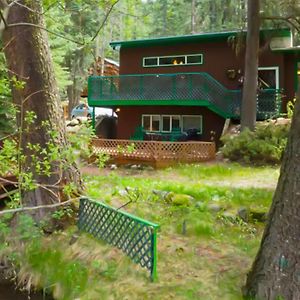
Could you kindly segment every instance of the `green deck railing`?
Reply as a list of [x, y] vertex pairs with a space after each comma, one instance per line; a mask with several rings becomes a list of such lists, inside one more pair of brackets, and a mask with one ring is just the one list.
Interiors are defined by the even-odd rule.
[[[219, 82], [207, 73], [176, 73], [174, 74], [153, 74], [131, 75], [109, 76], [93, 76], [89, 77], [88, 86], [88, 101], [90, 106], [104, 106], [153, 105], [172, 105], [195, 106], [206, 106], [212, 110], [226, 118], [239, 118], [242, 94], [242, 90], [231, 90], [226, 88]], [[278, 115], [280, 111], [281, 99], [279, 91], [274, 89], [259, 91], [257, 99], [258, 119], [272, 117]]]
[[78, 229], [90, 233], [96, 238], [100, 239], [120, 249], [136, 263], [149, 270], [151, 274], [151, 279], [154, 280], [157, 278], [157, 233], [158, 225], [137, 217], [128, 213], [111, 207], [103, 203], [85, 198], [80, 198]]

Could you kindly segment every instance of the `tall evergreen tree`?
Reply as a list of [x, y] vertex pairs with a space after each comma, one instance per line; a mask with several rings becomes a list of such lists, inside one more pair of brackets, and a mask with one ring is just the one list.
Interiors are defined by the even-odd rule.
[[245, 75], [243, 87], [242, 107], [241, 118], [241, 126], [243, 131], [246, 127], [247, 129], [254, 130], [256, 122], [256, 113], [257, 91], [258, 65], [259, 40], [260, 20], [259, 12], [260, 10], [260, 0], [248, 0], [247, 25], [247, 39], [246, 46], [245, 69]]
[[[47, 157], [45, 150], [56, 148], [59, 152], [68, 147], [65, 134], [65, 126], [62, 114], [62, 109], [52, 63], [46, 31], [41, 28], [45, 28], [41, 1], [21, 1], [8, 3], [4, 0], [0, 0], [2, 12], [9, 10], [5, 23], [5, 28], [3, 32], [3, 40], [8, 68], [13, 75], [22, 83], [22, 88], [13, 84], [12, 93], [13, 100], [20, 110], [17, 121], [21, 133], [19, 142], [22, 153], [21, 168], [19, 175], [19, 180], [30, 177], [36, 185], [32, 188], [25, 189], [21, 184], [21, 198], [24, 206], [34, 206], [57, 203], [63, 200], [63, 190], [65, 185], [72, 182], [76, 187], [81, 188], [80, 175], [75, 165], [67, 165], [54, 158], [49, 161], [49, 173], [40, 172], [36, 166], [35, 161], [44, 162]], [[34, 212], [34, 219], [39, 221], [48, 215], [49, 210], [40, 209]]]

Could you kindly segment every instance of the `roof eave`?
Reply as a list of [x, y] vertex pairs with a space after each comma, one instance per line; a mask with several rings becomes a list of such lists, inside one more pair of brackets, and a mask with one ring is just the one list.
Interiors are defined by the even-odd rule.
[[[169, 45], [181, 43], [188, 43], [210, 41], [214, 41], [227, 40], [230, 36], [234, 36], [241, 33], [246, 35], [246, 31], [226, 31], [228, 32], [206, 33], [192, 35], [174, 36], [157, 38], [149, 39], [145, 39], [125, 41], [115, 41], [110, 43], [110, 46], [114, 49], [118, 49], [122, 47], [130, 48], [137, 47], [143, 47], [165, 45]], [[261, 35], [263, 35], [274, 32], [276, 33], [276, 36], [285, 36], [291, 34], [290, 29], [284, 28], [286, 29], [273, 29], [261, 30]]]

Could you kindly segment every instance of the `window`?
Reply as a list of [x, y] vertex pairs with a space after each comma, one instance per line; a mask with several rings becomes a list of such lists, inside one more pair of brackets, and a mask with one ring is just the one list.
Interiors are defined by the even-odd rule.
[[154, 115], [150, 117], [152, 117], [152, 127], [151, 131], [160, 131], [160, 116], [158, 115]]
[[169, 57], [160, 57], [159, 60], [159, 65], [161, 66], [174, 65], [178, 65], [185, 64], [185, 56], [171, 56]]
[[144, 58], [144, 65], [145, 67], [150, 66], [158, 66], [158, 57], [153, 57], [155, 58], [148, 57], [150, 58]]
[[142, 117], [142, 125], [144, 128], [144, 130], [149, 131], [151, 131], [151, 116], [146, 116], [146, 115]]
[[142, 125], [146, 131], [153, 132], [170, 132], [176, 129], [180, 128], [184, 132], [191, 130], [197, 133], [202, 133], [202, 116], [198, 115], [181, 115], [183, 116], [177, 115], [142, 115]]
[[276, 67], [259, 67], [258, 70], [258, 87], [261, 89], [279, 89], [279, 67], [275, 66]]
[[143, 66], [146, 67], [170, 66], [185, 65], [196, 65], [203, 64], [203, 55], [201, 54], [190, 54], [186, 55], [180, 55], [166, 56], [148, 57], [144, 57], [143, 60]]
[[195, 55], [188, 55], [187, 58], [187, 64], [202, 64], [202, 55], [197, 55], [197, 54]]
[[160, 131], [160, 115], [143, 115], [142, 118], [142, 125], [146, 131]]
[[186, 132], [190, 130], [197, 130], [197, 133], [202, 133], [202, 116], [198, 115], [186, 115], [182, 116], [182, 131]]
[[180, 116], [172, 115], [163, 115], [162, 118], [162, 132], [170, 132], [175, 128], [181, 128], [180, 123]]

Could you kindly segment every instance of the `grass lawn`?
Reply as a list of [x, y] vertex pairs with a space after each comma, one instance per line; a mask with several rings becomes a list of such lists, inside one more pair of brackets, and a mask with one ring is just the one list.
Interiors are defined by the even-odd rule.
[[[241, 299], [241, 288], [258, 248], [263, 227], [262, 223], [257, 223], [232, 222], [228, 219], [222, 217], [223, 211], [213, 212], [209, 208], [211, 204], [216, 204], [234, 215], [241, 206], [261, 211], [267, 211], [270, 205], [274, 189], [279, 173], [278, 169], [269, 167], [259, 168], [251, 168], [233, 164], [202, 164], [200, 165], [187, 165], [161, 170], [153, 171], [122, 169], [112, 171], [104, 170], [97, 176], [86, 176], [87, 188], [87, 194], [92, 198], [102, 200], [115, 207], [119, 207], [131, 200], [132, 202], [124, 209], [136, 215], [161, 225], [158, 237], [158, 270], [159, 280], [155, 283], [149, 282], [146, 271], [129, 263], [128, 268], [132, 271], [122, 271], [117, 267], [114, 274], [114, 278], [108, 281], [103, 287], [113, 299]], [[193, 196], [190, 206], [178, 206], [164, 200], [156, 191], [164, 191], [174, 194], [183, 194]], [[125, 259], [119, 252], [116, 256], [117, 265]], [[182, 233], [183, 229], [182, 224], [186, 220], [186, 234]], [[112, 292], [110, 286], [114, 287]]]
[[[149, 299], [153, 300], [166, 299], [242, 299], [241, 291], [246, 275], [257, 252], [264, 224], [257, 222], [245, 222], [231, 218], [239, 208], [244, 207], [260, 211], [268, 211], [279, 173], [277, 168], [264, 167], [260, 168], [250, 168], [232, 164], [202, 164], [176, 167], [162, 170], [103, 169], [92, 175], [85, 175], [86, 192], [89, 197], [103, 201], [115, 207], [119, 207], [130, 202], [124, 209], [142, 218], [160, 224], [158, 235], [158, 282], [150, 282], [148, 272], [132, 262], [122, 252], [99, 241], [82, 232], [77, 239], [72, 237], [76, 231], [75, 226], [64, 232], [60, 232], [42, 239], [40, 243], [29, 242], [21, 259], [20, 277], [26, 283], [29, 279], [34, 285], [49, 289], [53, 292], [56, 299], [75, 300], [123, 299], [134, 300]], [[184, 206], [174, 202], [175, 197], [189, 199]], [[224, 210], [228, 214], [224, 218]], [[183, 223], [187, 225], [183, 231]]]

